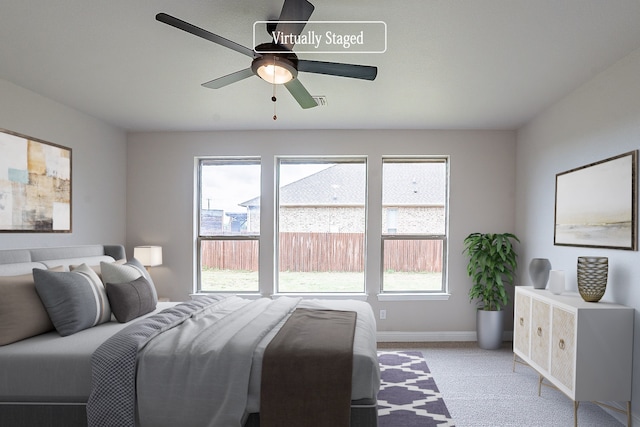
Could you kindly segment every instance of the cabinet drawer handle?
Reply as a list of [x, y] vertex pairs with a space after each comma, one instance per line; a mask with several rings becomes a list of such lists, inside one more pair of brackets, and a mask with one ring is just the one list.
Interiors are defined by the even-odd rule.
[[558, 344], [560, 349], [563, 350], [565, 349], [565, 343], [564, 339], [560, 339]]
[[519, 323], [522, 327], [524, 325], [524, 321], [523, 317], [520, 317], [519, 319]]
[[542, 329], [543, 328], [539, 327], [537, 329], [537, 334], [540, 338], [542, 335]]

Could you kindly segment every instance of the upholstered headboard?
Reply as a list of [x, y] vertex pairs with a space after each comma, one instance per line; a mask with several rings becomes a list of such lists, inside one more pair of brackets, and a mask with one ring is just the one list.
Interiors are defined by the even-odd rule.
[[99, 265], [101, 261], [110, 262], [115, 260], [126, 259], [126, 252], [123, 245], [85, 245], [81, 246], [55, 247], [44, 248], [24, 249], [0, 250], [0, 276], [4, 276], [17, 275], [31, 273], [33, 268], [40, 268], [45, 269], [60, 266], [64, 266], [67, 270], [70, 265], [75, 265], [85, 263], [89, 265]]

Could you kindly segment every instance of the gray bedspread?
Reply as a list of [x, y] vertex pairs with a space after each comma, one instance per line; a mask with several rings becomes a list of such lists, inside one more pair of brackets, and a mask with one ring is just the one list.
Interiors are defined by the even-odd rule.
[[[247, 415], [247, 395], [254, 351], [263, 338], [291, 313], [300, 299], [296, 298], [262, 299], [252, 301], [236, 297], [230, 297], [208, 302], [206, 306], [198, 307], [195, 301], [179, 305], [165, 312], [148, 318], [122, 331], [104, 344], [94, 355], [94, 387], [87, 408], [90, 426], [198, 426], [242, 426]], [[137, 386], [137, 401], [134, 391]], [[135, 376], [137, 359], [137, 379]]]
[[181, 304], [140, 321], [127, 327], [104, 342], [92, 355], [92, 386], [87, 405], [87, 418], [89, 427], [109, 426], [132, 427], [136, 425], [135, 418], [136, 389], [135, 382], [138, 353], [150, 340], [165, 331], [178, 325], [216, 300], [207, 297]]

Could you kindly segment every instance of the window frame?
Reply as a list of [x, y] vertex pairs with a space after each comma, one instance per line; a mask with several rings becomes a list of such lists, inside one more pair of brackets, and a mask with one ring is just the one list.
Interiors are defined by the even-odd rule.
[[[388, 301], [412, 299], [440, 299], [445, 300], [449, 298], [448, 273], [448, 249], [449, 221], [450, 157], [429, 155], [421, 156], [406, 156], [388, 155], [381, 158], [381, 202], [380, 211], [384, 212], [385, 206], [383, 201], [384, 195], [384, 163], [443, 163], [445, 167], [444, 187], [444, 234], [436, 233], [427, 233], [423, 234], [413, 233], [388, 233], [381, 230], [380, 239], [380, 291], [377, 298], [382, 301]], [[385, 242], [396, 240], [437, 240], [442, 241], [442, 270], [441, 287], [437, 290], [384, 290], [385, 261]], [[381, 213], [381, 217], [385, 216]]]
[[[258, 259], [260, 259], [260, 240], [261, 232], [250, 234], [233, 233], [208, 236], [203, 236], [201, 232], [202, 202], [203, 202], [202, 191], [202, 178], [203, 166], [218, 164], [222, 165], [231, 164], [251, 164], [258, 165], [262, 175], [262, 158], [259, 156], [197, 156], [195, 160], [197, 165], [196, 170], [197, 191], [195, 195], [196, 199], [195, 203], [196, 207], [195, 217], [196, 255], [195, 266], [196, 280], [194, 284], [194, 293], [199, 294], [219, 293], [245, 295], [255, 295], [261, 293], [260, 278], [260, 266], [258, 265], [258, 285], [256, 291], [243, 291], [233, 290], [225, 291], [219, 290], [215, 291], [203, 290], [202, 281], [202, 243], [206, 241], [258, 241]], [[261, 182], [259, 186], [261, 189]]]
[[[273, 266], [273, 296], [289, 296], [293, 295], [306, 297], [341, 298], [347, 297], [361, 299], [366, 299], [367, 291], [367, 270], [368, 214], [369, 160], [367, 155], [299, 155], [293, 156], [279, 155], [275, 156], [274, 175], [274, 240], [273, 245], [274, 249]], [[280, 171], [282, 163], [295, 164], [317, 164], [342, 163], [363, 164], [365, 185], [364, 192], [364, 213], [363, 272], [363, 282], [361, 291], [343, 292], [332, 291], [322, 292], [284, 292], [280, 290], [280, 191], [281, 187], [280, 182], [281, 175]]]
[[[193, 294], [227, 293], [240, 295], [247, 298], [293, 296], [308, 298], [343, 299], [347, 298], [363, 300], [373, 297], [380, 301], [447, 300], [449, 296], [448, 272], [450, 174], [451, 160], [449, 155], [374, 155], [372, 164], [372, 155], [272, 155], [269, 160], [257, 155], [246, 155], [194, 156], [194, 220], [193, 225], [194, 253], [193, 271], [194, 275]], [[334, 163], [340, 161], [364, 162], [365, 167], [364, 222], [364, 284], [362, 292], [352, 293], [347, 292], [279, 293], [279, 230], [280, 160], [307, 163], [315, 160], [319, 163]], [[383, 192], [383, 162], [422, 161], [439, 161], [445, 164], [444, 234], [383, 234], [384, 215]], [[225, 162], [253, 162], [260, 166], [260, 232], [256, 234], [233, 234], [213, 236], [200, 236], [202, 209], [206, 202], [202, 195], [202, 165], [214, 161]], [[384, 241], [399, 239], [442, 239], [442, 291], [384, 291]], [[211, 240], [245, 240], [258, 241], [258, 276], [257, 291], [218, 291], [202, 289], [202, 243]], [[372, 206], [380, 212], [371, 211]]]

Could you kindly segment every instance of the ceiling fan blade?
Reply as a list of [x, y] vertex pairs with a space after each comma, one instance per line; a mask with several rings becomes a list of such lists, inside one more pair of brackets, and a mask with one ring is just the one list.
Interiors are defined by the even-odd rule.
[[156, 16], [156, 20], [187, 32], [238, 52], [252, 58], [256, 55], [253, 50], [225, 38], [217, 35], [179, 19], [165, 13], [158, 13]]
[[[285, 35], [298, 35], [301, 33], [314, 10], [314, 6], [306, 0], [285, 0], [281, 12], [275, 31], [283, 33]], [[291, 50], [293, 49], [294, 43], [279, 43]], [[285, 21], [304, 21], [302, 22], [287, 22]]]
[[318, 105], [316, 101], [309, 93], [299, 80], [296, 78], [292, 80], [284, 84], [284, 85], [300, 105], [304, 109], [312, 108]]
[[368, 80], [373, 81], [377, 75], [377, 67], [352, 64], [305, 60], [298, 60], [298, 71], [315, 73]]
[[253, 76], [254, 74], [251, 68], [238, 71], [202, 84], [202, 86], [207, 88], [214, 89], [218, 89], [228, 85], [239, 81], [249, 77]]

